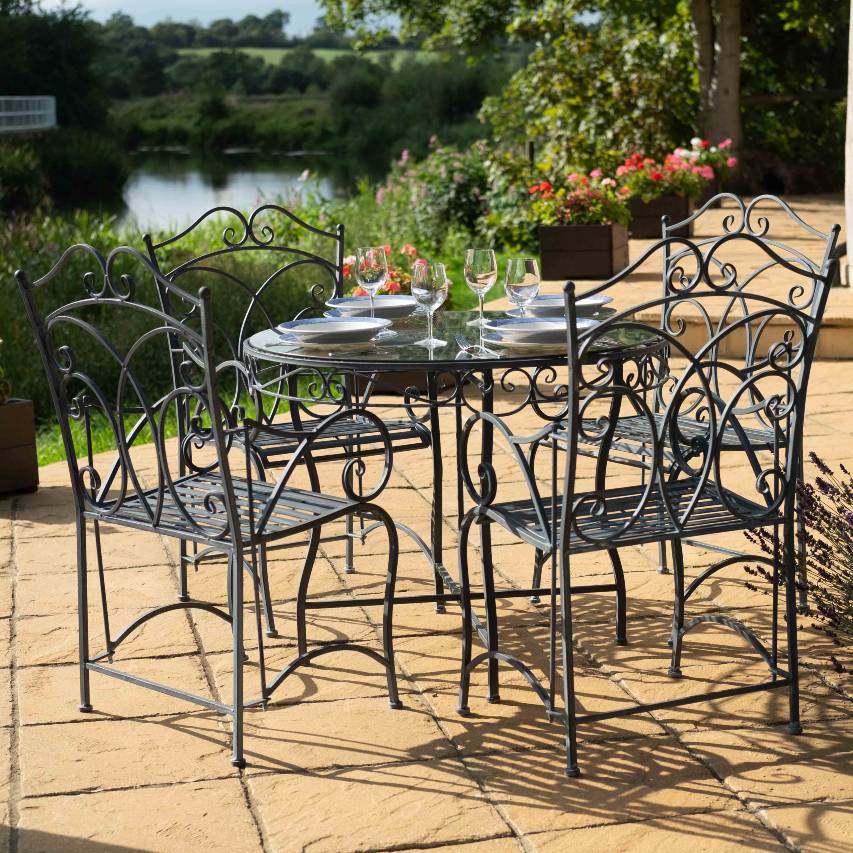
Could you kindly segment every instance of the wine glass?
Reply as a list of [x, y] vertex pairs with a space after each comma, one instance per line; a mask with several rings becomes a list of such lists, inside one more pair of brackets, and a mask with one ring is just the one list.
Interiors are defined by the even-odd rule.
[[507, 264], [505, 282], [505, 289], [508, 300], [519, 308], [521, 317], [525, 317], [525, 307], [533, 301], [538, 294], [540, 283], [540, 275], [537, 261], [532, 258], [509, 258]]
[[[385, 286], [388, 276], [388, 265], [384, 247], [361, 247], [356, 249], [355, 278], [360, 287], [367, 292], [370, 300], [370, 312], [371, 318], [375, 318], [375, 295]], [[386, 329], [377, 334], [376, 338], [390, 337], [397, 334]]]
[[416, 342], [417, 345], [424, 346], [431, 350], [438, 347], [446, 345], [446, 341], [433, 337], [433, 316], [436, 310], [443, 304], [447, 297], [449, 284], [444, 264], [427, 262], [414, 265], [412, 271], [412, 278], [411, 291], [419, 304], [423, 306], [427, 314], [427, 337]]
[[498, 271], [496, 258], [494, 250], [480, 249], [469, 249], [466, 253], [464, 265], [464, 275], [467, 286], [477, 295], [479, 302], [479, 318], [468, 323], [468, 325], [475, 326], [482, 328], [485, 326], [484, 309], [484, 299], [486, 295], [496, 282]]

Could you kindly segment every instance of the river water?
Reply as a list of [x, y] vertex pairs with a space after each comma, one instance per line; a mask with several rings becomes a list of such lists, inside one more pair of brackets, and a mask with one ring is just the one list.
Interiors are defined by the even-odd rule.
[[278, 156], [244, 152], [206, 157], [175, 152], [148, 152], [132, 156], [133, 171], [124, 189], [120, 222], [135, 225], [141, 229], [167, 230], [188, 225], [197, 217], [212, 207], [223, 205], [249, 210], [266, 201], [286, 201], [298, 194], [312, 192], [328, 198], [346, 191], [348, 182], [345, 177], [332, 178], [329, 170], [330, 158], [286, 155]]

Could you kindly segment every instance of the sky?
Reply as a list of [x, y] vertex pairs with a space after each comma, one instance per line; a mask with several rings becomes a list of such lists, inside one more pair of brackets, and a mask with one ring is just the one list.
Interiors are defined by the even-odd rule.
[[[322, 13], [319, 0], [246, 0], [241, 4], [219, 0], [183, 0], [177, 3], [172, 0], [138, 0], [133, 4], [119, 0], [80, 0], [80, 4], [89, 11], [95, 20], [104, 21], [117, 11], [129, 14], [137, 23], [148, 26], [169, 18], [181, 22], [197, 19], [203, 23], [207, 23], [218, 18], [228, 17], [238, 19], [250, 14], [262, 16], [277, 8], [289, 12], [291, 21], [287, 31], [291, 35], [305, 34], [312, 31], [316, 20]], [[60, 0], [47, 0], [42, 4], [46, 9], [62, 5]]]

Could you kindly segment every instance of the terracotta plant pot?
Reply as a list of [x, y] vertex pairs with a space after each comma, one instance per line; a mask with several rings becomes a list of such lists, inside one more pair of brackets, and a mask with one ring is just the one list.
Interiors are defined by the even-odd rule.
[[613, 224], [598, 225], [563, 225], [539, 227], [539, 238], [542, 278], [548, 280], [573, 279], [607, 279], [628, 266], [628, 232], [625, 226]]
[[[630, 227], [631, 236], [635, 238], [648, 239], [657, 239], [661, 237], [661, 217], [665, 215], [669, 217], [670, 223], [675, 223], [683, 220], [690, 216], [694, 208], [692, 200], [684, 197], [673, 195], [667, 195], [645, 202], [640, 199], [630, 199], [629, 206], [632, 217]], [[672, 236], [691, 237], [694, 229], [691, 224], [674, 232]]]
[[36, 440], [33, 403], [28, 400], [11, 399], [0, 406], [0, 494], [16, 492], [34, 491], [38, 485], [38, 468], [36, 448]]

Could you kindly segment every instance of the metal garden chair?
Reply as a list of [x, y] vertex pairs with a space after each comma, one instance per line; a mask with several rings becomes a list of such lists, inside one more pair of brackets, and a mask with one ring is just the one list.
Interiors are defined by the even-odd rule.
[[[232, 763], [243, 767], [243, 713], [246, 705], [263, 705], [294, 670], [321, 655], [344, 649], [361, 652], [385, 667], [390, 705], [399, 708], [392, 641], [392, 607], [398, 552], [396, 529], [386, 512], [372, 502], [386, 484], [392, 464], [391, 437], [379, 419], [362, 408], [342, 408], [307, 431], [270, 426], [223, 402], [222, 387], [233, 387], [234, 375], [243, 376], [246, 367], [234, 358], [214, 362], [211, 296], [204, 287], [193, 296], [163, 277], [134, 248], [118, 247], [105, 259], [89, 245], [70, 247], [51, 270], [34, 282], [21, 270], [16, 275], [44, 364], [65, 447], [76, 513], [80, 689], [80, 711], [91, 711], [89, 675], [97, 672], [175, 696], [233, 717]], [[383, 621], [383, 653], [347, 641], [307, 648], [303, 630], [298, 653], [271, 681], [267, 677], [260, 617], [258, 552], [309, 535], [302, 580], [310, 576], [323, 525], [353, 514], [368, 516], [386, 528], [389, 540]], [[227, 608], [189, 597], [147, 609], [117, 634], [111, 631], [100, 532], [103, 523], [192, 542], [201, 555], [227, 560]], [[229, 704], [126, 673], [112, 664], [114, 654], [137, 629], [156, 617], [180, 609], [194, 609], [220, 618], [232, 627], [233, 695]], [[374, 489], [356, 491], [353, 459], [343, 465], [340, 495], [320, 493], [310, 459], [314, 447], [350, 420], [370, 423], [382, 447], [382, 470]], [[244, 576], [253, 590], [260, 695], [248, 703], [244, 699]], [[93, 654], [89, 640], [87, 527], [95, 531], [95, 558], [104, 621], [105, 649]], [[270, 432], [293, 449], [274, 483], [255, 477], [251, 451], [261, 434]], [[108, 435], [116, 455], [95, 456], [94, 437]], [[176, 407], [186, 418], [174, 443], [168, 436]], [[159, 295], [166, 293], [173, 313], [160, 310]], [[153, 452], [142, 457], [141, 440], [153, 442]], [[309, 480], [307, 486], [293, 485], [296, 471]]]
[[[688, 226], [707, 226], [713, 218], [713, 235], [692, 240], [690, 249], [675, 243], [662, 251], [662, 294], [667, 297], [677, 291], [681, 262], [692, 254], [694, 246], [706, 251], [728, 234], [745, 233], [757, 242], [748, 272], [740, 261], [736, 290], [750, 293], [772, 293], [779, 281], [791, 280], [784, 265], [792, 265], [804, 272], [819, 273], [827, 268], [836, 248], [841, 226], [836, 225], [825, 233], [808, 224], [782, 199], [769, 195], [757, 196], [748, 203], [731, 193], [721, 193], [710, 199], [685, 220], [673, 224], [662, 217], [662, 240], [685, 233]], [[622, 460], [626, 465], [647, 465], [650, 457], [651, 437], [646, 416], [638, 411], [621, 415], [613, 427], [608, 450], [614, 461]], [[680, 414], [677, 431], [682, 450], [677, 454], [664, 437], [664, 455], [669, 465], [678, 466], [680, 454], [700, 453], [708, 431], [699, 409]], [[772, 426], [759, 408], [750, 417], [741, 419], [749, 447], [771, 448], [774, 436]], [[692, 321], [694, 336], [709, 342], [716, 333], [713, 316], [705, 323], [699, 312], [682, 312], [682, 317], [669, 319], [661, 312], [662, 329], [667, 322]], [[758, 323], [744, 323], [742, 363], [747, 367], [754, 355], [750, 352], [758, 337]], [[806, 604], [805, 537], [798, 535], [799, 594], [801, 605]], [[639, 368], [664, 376], [668, 368], [666, 359], [654, 352]], [[720, 445], [721, 452], [741, 451], [745, 448], [737, 436], [725, 435]], [[647, 395], [653, 399], [655, 418], [660, 424], [665, 411], [659, 387]], [[659, 549], [659, 571], [668, 572], [666, 544], [661, 543]], [[729, 260], [725, 257], [712, 257], [711, 262], [722, 275]], [[582, 442], [578, 452], [598, 456], [600, 448], [593, 446], [584, 447]], [[534, 586], [538, 585], [542, 567], [537, 561], [534, 565]], [[710, 550], [720, 550], [713, 542], [694, 543]], [[756, 247], [758, 243], [774, 250], [769, 256]], [[800, 451], [799, 481], [803, 480], [803, 455]], [[587, 293], [597, 293], [611, 286], [607, 283]], [[813, 244], [813, 251], [806, 253], [803, 241]], [[694, 450], [686, 450], [687, 444], [693, 444]], [[731, 309], [739, 307], [735, 299]], [[775, 210], [779, 218], [770, 217]]]
[[[156, 241], [149, 235], [143, 236], [149, 258], [165, 279], [187, 288], [203, 284], [212, 290], [218, 307], [214, 335], [216, 349], [234, 359], [243, 359], [243, 344], [252, 334], [294, 317], [321, 314], [328, 298], [343, 295], [344, 225], [329, 231], [314, 227], [283, 207], [266, 203], [247, 216], [230, 207], [211, 208], [180, 233]], [[376, 388], [373, 382], [364, 387], [326, 375], [306, 376], [306, 371], [254, 364], [253, 384], [261, 389], [264, 406], [259, 418], [265, 425], [287, 422], [298, 432], [315, 430], [330, 414], [354, 405], [366, 405]], [[398, 452], [430, 446], [430, 432], [421, 421], [407, 415], [383, 419], [380, 431], [372, 418], [346, 418], [313, 442], [310, 455], [314, 463], [337, 459], [342, 447], [353, 457], [383, 454], [386, 431]], [[250, 449], [259, 476], [287, 465], [299, 439], [286, 431], [263, 430], [254, 435]], [[363, 534], [363, 519], [357, 519], [362, 530], [357, 532], [353, 515], [346, 515], [344, 535], [326, 538], [345, 540], [344, 571], [353, 572], [353, 542]], [[198, 554], [181, 547], [181, 598], [187, 598], [187, 565], [198, 566]], [[163, 288], [163, 310], [181, 320], [181, 306], [174, 305], [168, 290]], [[230, 389], [230, 404], [238, 407], [247, 390], [239, 380]], [[268, 589], [266, 554], [262, 548], [259, 555], [262, 587]], [[266, 605], [267, 635], [277, 635], [272, 608]], [[179, 419], [179, 430], [188, 429], [185, 412]]]
[[[579, 334], [575, 324], [575, 287], [566, 283], [569, 359], [567, 420], [528, 436], [515, 436], [500, 419], [487, 413], [472, 415], [463, 431], [463, 459], [475, 426], [502, 435], [523, 474], [529, 497], [501, 501], [498, 475], [491, 463], [481, 463], [479, 485], [465, 468], [466, 489], [477, 504], [465, 514], [460, 536], [460, 568], [463, 610], [463, 640], [459, 711], [467, 715], [470, 673], [482, 661], [489, 661], [489, 696], [498, 696], [498, 661], [521, 670], [545, 705], [548, 716], [565, 724], [568, 775], [578, 775], [576, 728], [578, 724], [755, 691], [788, 688], [790, 733], [799, 733], [795, 574], [795, 491], [801, 465], [803, 418], [810, 367], [836, 261], [828, 260], [820, 270], [793, 263], [748, 228], [740, 228], [701, 246], [681, 238], [662, 239], [596, 293], [627, 279], [650, 259], [679, 257], [663, 296], [620, 312]], [[767, 681], [595, 714], [578, 714], [574, 690], [572, 600], [571, 564], [575, 554], [664, 542], [673, 554], [674, 599], [669, 675], [680, 677], [684, 637], [699, 624], [711, 623], [731, 630], [747, 640], [771, 672]], [[500, 649], [489, 528], [494, 523], [546, 555], [550, 565], [550, 639], [548, 683], [544, 685], [524, 662]], [[698, 589], [724, 568], [760, 563], [769, 565], [773, 576], [770, 636], [762, 638], [732, 616], [713, 610], [686, 619], [685, 608]], [[777, 546], [773, 558], [725, 549], [724, 556], [685, 585], [682, 545], [710, 535], [768, 527]], [[791, 277], [792, 284], [777, 296], [753, 293], [726, 254], [744, 244], [754, 247]], [[482, 554], [487, 628], [476, 627], [487, 650], [472, 657], [472, 619], [467, 543], [473, 525], [484, 528]], [[608, 343], [626, 336], [663, 340], [670, 351], [665, 370], [625, 369], [621, 353]], [[643, 418], [644, 464], [627, 468], [609, 451], [626, 408], [631, 417]], [[531, 445], [550, 449], [550, 491], [542, 494], [529, 461]], [[788, 661], [783, 668], [779, 645], [779, 587], [783, 587]], [[686, 309], [702, 318], [710, 334], [691, 338]], [[768, 431], [758, 443], [747, 425], [758, 415]], [[594, 467], [593, 489], [579, 487], [584, 465]], [[562, 669], [562, 710], [556, 706], [557, 669]], [[642, 312], [660, 310], [664, 322], [642, 321]], [[745, 357], [726, 356], [745, 340], [749, 341]], [[595, 464], [587, 461], [590, 444], [599, 448]]]

